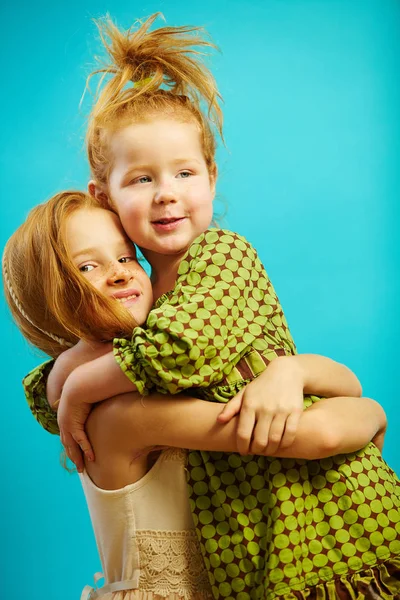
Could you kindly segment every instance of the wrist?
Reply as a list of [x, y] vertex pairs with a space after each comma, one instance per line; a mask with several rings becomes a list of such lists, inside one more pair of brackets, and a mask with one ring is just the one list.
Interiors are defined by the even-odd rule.
[[82, 391], [84, 395], [84, 380], [81, 375], [85, 371], [81, 368], [85, 365], [80, 365], [73, 370], [68, 377], [65, 382], [62, 393], [62, 397], [69, 405], [81, 403]]
[[272, 375], [272, 373], [278, 376], [286, 382], [290, 382], [299, 386], [300, 386], [303, 391], [307, 384], [306, 373], [301, 363], [298, 359], [298, 355], [291, 355], [287, 356], [280, 356], [275, 359], [269, 364], [268, 369]]

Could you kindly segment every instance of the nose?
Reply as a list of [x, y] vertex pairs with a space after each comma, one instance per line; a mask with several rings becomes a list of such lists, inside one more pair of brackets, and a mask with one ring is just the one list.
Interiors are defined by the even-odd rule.
[[117, 285], [125, 284], [133, 278], [133, 274], [129, 271], [123, 263], [117, 261], [109, 264], [107, 274], [107, 283], [112, 286]]
[[154, 196], [154, 200], [156, 204], [168, 204], [177, 202], [177, 197], [172, 183], [168, 181], [160, 183], [156, 191]]

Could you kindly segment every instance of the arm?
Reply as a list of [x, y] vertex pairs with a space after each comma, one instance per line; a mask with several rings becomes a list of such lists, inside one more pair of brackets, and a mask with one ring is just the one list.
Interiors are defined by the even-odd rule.
[[311, 394], [329, 398], [339, 396], [344, 396], [361, 397], [362, 391], [361, 383], [352, 371], [344, 365], [323, 356], [311, 354], [302, 354], [290, 357], [283, 357], [279, 360], [286, 360], [296, 363], [301, 373], [304, 394]]
[[94, 461], [93, 451], [85, 431], [84, 426], [93, 404], [117, 394], [133, 391], [137, 391], [134, 385], [125, 375], [116, 362], [111, 351], [102, 356], [79, 366], [69, 375], [63, 387], [58, 408], [57, 419], [60, 431], [61, 441], [65, 448], [68, 456], [77, 466], [78, 471], [82, 471], [83, 463], [81, 451], [85, 454], [86, 460]]
[[[61, 397], [58, 419], [62, 443], [67, 447], [71, 460], [80, 463], [78, 445], [85, 454], [88, 460], [94, 460], [93, 452], [85, 432], [84, 425], [93, 404], [116, 395], [135, 390], [135, 386], [126, 376], [114, 360], [113, 354], [109, 353], [77, 367], [67, 379]], [[286, 398], [277, 392], [270, 396], [276, 400], [281, 401], [283, 408], [291, 410], [290, 414], [300, 417], [300, 409], [298, 413], [290, 407], [298, 398], [288, 383], [288, 376], [292, 368], [292, 376], [297, 376], [301, 390], [300, 408], [302, 408], [303, 392], [311, 391], [318, 393], [328, 388], [324, 387], [329, 375], [335, 383], [337, 392], [346, 391], [346, 385], [340, 385], [341, 381], [349, 380], [348, 393], [360, 394], [361, 390], [357, 379], [347, 368], [326, 358], [315, 355], [304, 355], [277, 358], [269, 368], [267, 373], [279, 373], [284, 383]], [[271, 442], [279, 442], [282, 436], [281, 431], [285, 424], [285, 414], [280, 407], [268, 405], [265, 400], [265, 394], [267, 390], [261, 373], [257, 387], [247, 387], [246, 396], [256, 399], [261, 411], [267, 406], [270, 415], [272, 411], [281, 413], [271, 424], [268, 419], [259, 418], [255, 408], [253, 421], [257, 422], [255, 433], [255, 448], [261, 451], [266, 444], [259, 441], [261, 435], [268, 443], [268, 430]], [[251, 437], [249, 410], [243, 412], [238, 432], [240, 451], [247, 451]], [[293, 440], [298, 425], [292, 417], [292, 429], [288, 422], [285, 431], [286, 437], [280, 447], [289, 446]], [[48, 388], [52, 382], [51, 378], [58, 371], [55, 367], [49, 377]], [[332, 385], [331, 395], [335, 393], [335, 386]], [[68, 356], [67, 366], [71, 366], [71, 360]], [[221, 423], [227, 420], [220, 417]]]
[[112, 343], [102, 343], [95, 341], [88, 342], [81, 339], [76, 345], [63, 352], [56, 360], [49, 374], [47, 382], [46, 390], [48, 402], [53, 408], [60, 398], [63, 387], [69, 375], [79, 366], [104, 355], [112, 350]]
[[56, 409], [59, 403], [62, 390], [66, 380], [75, 368], [82, 364], [93, 360], [112, 350], [112, 343], [86, 342], [82, 340], [73, 347], [65, 351], [55, 360], [47, 361], [35, 368], [23, 378], [23, 386], [28, 405], [34, 417], [43, 428], [50, 433], [59, 435], [60, 431], [58, 426]]
[[[276, 293], [254, 248], [241, 236], [224, 230], [210, 230], [197, 238], [182, 261], [173, 293], [161, 306], [150, 313], [145, 329], [135, 328], [131, 340], [114, 340], [115, 356], [121, 367], [132, 381], [161, 392], [175, 394], [194, 387], [200, 388], [202, 397], [225, 402], [242, 389], [245, 384], [269, 365], [267, 371], [247, 387], [240, 405], [237, 400], [221, 416], [222, 422], [242, 409], [238, 431], [239, 451], [247, 453], [254, 434], [259, 450], [268, 444], [269, 437], [278, 446], [283, 437], [283, 447], [292, 443], [303, 406], [303, 394], [310, 392], [327, 396], [361, 395], [359, 381], [345, 367], [326, 358], [310, 355], [294, 357], [295, 347]], [[224, 383], [223, 394], [218, 392]], [[251, 365], [251, 354], [256, 357]]]
[[[237, 417], [225, 425], [217, 424], [216, 419], [219, 409], [217, 404], [186, 397], [179, 398], [156, 394], [143, 399], [137, 394], [126, 394], [97, 406], [90, 418], [89, 429], [94, 446], [100, 450], [105, 457], [113, 453], [124, 454], [131, 457], [134, 451], [156, 445], [211, 451], [237, 452]], [[308, 408], [301, 414], [296, 440], [287, 448], [269, 452], [268, 447], [263, 450], [265, 455], [291, 458], [318, 459], [337, 454], [353, 452], [364, 446], [372, 439], [382, 437], [386, 428], [386, 419], [384, 411], [375, 401], [365, 398], [336, 398], [334, 403], [324, 399]]]
[[62, 391], [61, 398], [62, 402], [68, 402], [71, 406], [83, 402], [87, 404], [93, 404], [116, 395], [132, 391], [137, 391], [136, 386], [130, 381], [119, 367], [115, 360], [112, 352], [108, 352], [102, 356], [80, 365], [70, 374], [65, 383]]

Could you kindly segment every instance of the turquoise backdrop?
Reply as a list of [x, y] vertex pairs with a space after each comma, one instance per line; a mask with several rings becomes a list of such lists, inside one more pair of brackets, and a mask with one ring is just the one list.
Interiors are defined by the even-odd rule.
[[[30, 208], [62, 189], [87, 186], [88, 170], [84, 152], [85, 108], [79, 110], [80, 99], [99, 44], [92, 18], [110, 12], [122, 26], [161, 9], [169, 25], [203, 24], [223, 51], [211, 63], [225, 100], [226, 148], [219, 148], [219, 207], [227, 206], [226, 225], [246, 236], [256, 246], [281, 299], [299, 351], [321, 353], [346, 363], [360, 376], [366, 394], [382, 403], [390, 419], [384, 455], [388, 462], [400, 473], [398, 398], [399, 277], [400, 267], [398, 236], [399, 219], [400, 61], [400, 3], [396, 0], [191, 0], [142, 0], [138, 2], [94, 0], [44, 1], [29, 2], [6, 2], [1, 9], [2, 90], [1, 99], [1, 246], [24, 218]], [[42, 358], [24, 342], [12, 322], [3, 300], [1, 307], [2, 344], [3, 414], [0, 425], [2, 566], [1, 597], [10, 600], [78, 600], [81, 590], [100, 566], [78, 476], [68, 474], [59, 466], [60, 441], [39, 429], [25, 404], [20, 380]]]

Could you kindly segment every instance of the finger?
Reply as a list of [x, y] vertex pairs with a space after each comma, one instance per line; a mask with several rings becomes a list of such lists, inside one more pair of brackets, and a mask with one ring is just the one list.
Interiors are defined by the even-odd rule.
[[72, 435], [75, 442], [79, 445], [80, 449], [84, 454], [86, 459], [90, 462], [94, 461], [94, 453], [88, 438], [84, 430], [82, 430]]
[[84, 464], [83, 460], [83, 456], [79, 446], [72, 437], [72, 436], [68, 434], [63, 436], [62, 435], [62, 439], [66, 454], [70, 461], [74, 463], [79, 473], [83, 472]]
[[269, 433], [269, 437], [267, 451], [268, 454], [271, 455], [275, 454], [280, 445], [282, 437], [284, 432], [287, 415], [286, 413], [284, 414], [278, 414], [273, 418], [270, 429]]
[[284, 432], [280, 445], [281, 448], [286, 448], [290, 446], [294, 441], [297, 431], [298, 426], [302, 411], [293, 411], [288, 417], [286, 421]]
[[226, 404], [221, 412], [217, 417], [217, 421], [221, 423], [227, 423], [235, 416], [239, 413], [242, 405], [242, 401], [244, 390], [240, 392]]
[[60, 399], [56, 400], [52, 405], [51, 408], [55, 411], [57, 411], [58, 407], [60, 403]]
[[252, 454], [265, 454], [265, 448], [267, 447], [269, 439], [269, 433], [272, 421], [273, 416], [265, 412], [258, 420], [254, 429], [253, 434], [253, 438], [250, 450]]
[[79, 473], [82, 473], [84, 468], [84, 464], [83, 457], [81, 450], [79, 446], [75, 441], [68, 446], [68, 455], [70, 459], [75, 465]]
[[237, 430], [237, 446], [239, 454], [245, 455], [249, 453], [251, 444], [252, 438], [255, 422], [255, 412], [251, 409], [243, 406], [240, 413], [238, 425]]

